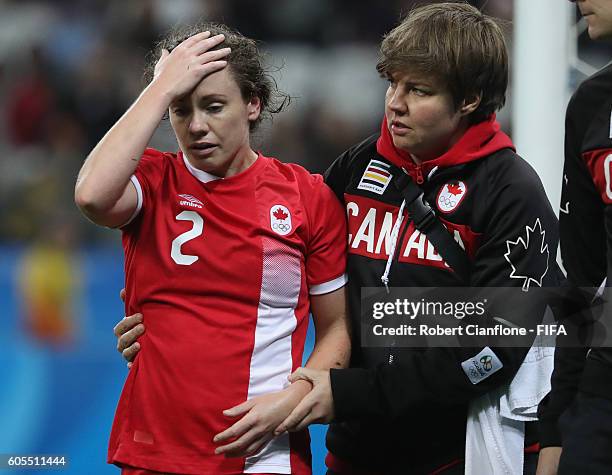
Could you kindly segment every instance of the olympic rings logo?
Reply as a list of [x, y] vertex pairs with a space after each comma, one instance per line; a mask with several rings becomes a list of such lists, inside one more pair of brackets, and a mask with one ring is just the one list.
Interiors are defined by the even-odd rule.
[[288, 224], [284, 223], [274, 223], [272, 226], [273, 230], [278, 230], [285, 233], [286, 232], [288, 232], [291, 228], [292, 227]]
[[458, 180], [449, 182], [440, 189], [437, 196], [436, 201], [438, 208], [442, 213], [449, 213], [455, 210], [461, 203], [468, 191], [465, 182]]
[[447, 207], [453, 207], [457, 204], [457, 200], [453, 199], [452, 200], [450, 196], [441, 195], [439, 198], [439, 203]]

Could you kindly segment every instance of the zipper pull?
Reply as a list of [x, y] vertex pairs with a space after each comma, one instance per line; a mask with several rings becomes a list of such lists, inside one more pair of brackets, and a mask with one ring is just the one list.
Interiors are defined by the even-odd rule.
[[417, 174], [416, 180], [417, 184], [423, 184], [424, 182], [423, 174], [422, 173], [422, 169], [420, 165], [417, 165], [416, 168], [416, 176]]

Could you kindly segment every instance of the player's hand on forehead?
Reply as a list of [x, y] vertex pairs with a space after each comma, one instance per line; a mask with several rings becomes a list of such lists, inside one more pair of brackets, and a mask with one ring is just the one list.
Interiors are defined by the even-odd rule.
[[212, 36], [208, 30], [191, 36], [177, 46], [170, 52], [164, 49], [155, 67], [153, 82], [160, 93], [167, 96], [172, 100], [190, 93], [204, 77], [222, 69], [227, 65], [226, 57], [230, 54], [231, 48], [212, 49], [221, 44], [226, 38], [221, 34]]
[[177, 48], [183, 47], [193, 49], [196, 53], [200, 54], [205, 52], [214, 47], [220, 44], [225, 40], [225, 36], [223, 34], [219, 34], [212, 36], [210, 31], [203, 31], [205, 32], [198, 33], [188, 38], [178, 45]]

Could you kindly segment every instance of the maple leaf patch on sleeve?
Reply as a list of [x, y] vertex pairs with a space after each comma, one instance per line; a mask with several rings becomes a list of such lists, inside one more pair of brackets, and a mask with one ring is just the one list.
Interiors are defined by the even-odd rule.
[[528, 292], [531, 283], [541, 287], [544, 278], [548, 271], [549, 253], [548, 246], [545, 240], [546, 232], [542, 227], [540, 218], [537, 218], [532, 226], [526, 226], [524, 236], [522, 233], [515, 241], [507, 240], [506, 243], [507, 251], [504, 255], [506, 261], [510, 264], [511, 268], [510, 279], [523, 279], [522, 290]]

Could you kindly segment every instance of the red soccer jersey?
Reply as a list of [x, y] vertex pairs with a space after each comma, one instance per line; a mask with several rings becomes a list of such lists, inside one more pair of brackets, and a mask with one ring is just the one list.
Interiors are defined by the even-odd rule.
[[147, 149], [132, 180], [139, 194], [138, 208], [132, 220], [123, 229], [127, 297], [126, 314], [142, 312], [147, 330], [140, 339], [141, 349], [127, 378], [115, 416], [109, 447], [109, 462], [155, 470], [193, 474], [281, 473], [310, 474], [310, 456], [308, 432], [276, 437], [256, 457], [228, 458], [214, 454], [213, 436], [233, 423], [221, 411], [251, 398], [286, 388], [288, 375], [301, 364], [309, 313], [309, 294], [323, 294], [340, 288], [346, 283], [345, 268], [346, 233], [344, 213], [338, 201], [319, 175], [312, 175], [298, 165], [286, 164], [260, 155], [246, 171], [221, 180], [192, 167], [183, 156]]

